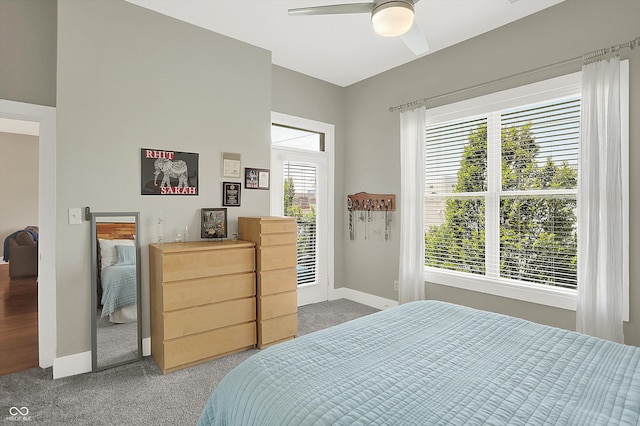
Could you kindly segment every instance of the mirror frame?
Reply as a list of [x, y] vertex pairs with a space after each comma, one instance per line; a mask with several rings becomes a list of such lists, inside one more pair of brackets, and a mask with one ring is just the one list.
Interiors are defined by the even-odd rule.
[[[140, 245], [139, 236], [140, 216], [139, 212], [91, 212], [91, 316], [91, 346], [92, 372], [96, 372], [122, 365], [140, 361], [142, 357], [141, 295], [141, 284]], [[97, 230], [96, 226], [99, 221], [96, 219], [110, 217], [116, 218], [121, 217], [134, 217], [136, 226], [135, 238], [136, 258], [136, 288], [137, 332], [137, 356], [132, 359], [105, 365], [98, 365], [97, 341], [97, 313], [98, 299], [97, 295], [98, 281], [98, 243]]]

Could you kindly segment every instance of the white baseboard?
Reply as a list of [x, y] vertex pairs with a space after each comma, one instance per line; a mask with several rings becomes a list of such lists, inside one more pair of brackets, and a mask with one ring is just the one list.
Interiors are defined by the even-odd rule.
[[150, 356], [151, 354], [151, 337], [147, 337], [142, 339], [142, 356]]
[[348, 288], [343, 287], [332, 290], [328, 300], [334, 300], [343, 298], [382, 310], [397, 306], [399, 302], [366, 293]]
[[61, 378], [89, 372], [92, 370], [91, 350], [86, 352], [79, 353], [54, 359], [53, 366], [53, 379]]

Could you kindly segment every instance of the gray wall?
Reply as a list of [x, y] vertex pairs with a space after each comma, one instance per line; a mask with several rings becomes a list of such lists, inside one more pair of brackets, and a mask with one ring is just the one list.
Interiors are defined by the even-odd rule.
[[[271, 93], [271, 56], [269, 52], [121, 1], [59, 0], [58, 20], [57, 141], [57, 303], [58, 357], [86, 351], [90, 348], [90, 296], [89, 227], [87, 223], [80, 226], [67, 224], [67, 208], [89, 206], [94, 211], [141, 211], [143, 336], [149, 336], [148, 244], [156, 240], [155, 222], [161, 210], [164, 221], [164, 236], [166, 241], [189, 224], [191, 239], [199, 239], [200, 207], [221, 207], [223, 178], [221, 172], [222, 152], [241, 153], [243, 167], [269, 168]], [[140, 148], [154, 148], [199, 153], [199, 196], [140, 196]], [[237, 216], [269, 214], [269, 192], [244, 190], [241, 207], [228, 207], [230, 235], [237, 231]]]
[[57, 0], [1, 0], [0, 8], [0, 99], [24, 102], [49, 106], [55, 106], [56, 92], [56, 28]]
[[[0, 185], [0, 199], [4, 207], [0, 210], [0, 243], [4, 242], [6, 236], [27, 226], [38, 224], [38, 154], [39, 147], [38, 137], [27, 135], [0, 132], [0, 157], [2, 164], [0, 175], [1, 181], [9, 184]], [[0, 248], [0, 263], [4, 252], [4, 244]]]
[[[349, 142], [346, 148], [345, 186], [347, 191], [366, 189], [382, 192], [386, 188], [399, 194], [399, 113], [389, 113], [387, 107], [462, 89], [583, 55], [589, 52], [633, 39], [640, 34], [637, 18], [640, 14], [640, 3], [636, 0], [618, 0], [611, 2], [596, 0], [568, 0], [555, 6], [485, 34], [348, 87], [347, 92], [348, 123], [346, 137]], [[397, 239], [390, 250], [386, 245], [364, 244], [356, 246], [345, 240], [346, 251], [346, 279], [349, 287], [395, 300], [398, 294], [392, 290], [392, 280], [398, 276]], [[427, 297], [509, 314], [570, 329], [575, 328], [576, 313], [427, 283]], [[626, 343], [640, 345], [640, 268], [634, 260], [640, 253], [640, 225], [633, 214], [640, 206], [640, 187], [631, 185], [630, 203], [631, 219], [630, 255], [631, 259], [630, 282], [630, 323], [625, 326]], [[630, 98], [630, 165], [639, 159], [640, 123], [636, 119], [640, 106], [640, 57], [636, 51], [624, 50], [621, 56], [630, 58], [631, 89]], [[569, 65], [505, 81], [434, 102], [429, 107], [436, 106], [580, 70], [581, 65], [579, 61]], [[631, 168], [630, 180], [635, 183], [640, 177], [640, 169]], [[371, 264], [377, 265], [373, 270], [368, 270]], [[384, 176], [379, 170], [389, 170]]]

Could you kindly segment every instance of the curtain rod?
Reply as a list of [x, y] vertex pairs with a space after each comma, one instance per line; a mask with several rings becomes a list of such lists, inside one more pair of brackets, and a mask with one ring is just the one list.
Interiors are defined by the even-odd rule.
[[535, 73], [579, 61], [587, 61], [606, 54], [618, 51], [623, 48], [628, 48], [633, 49], [640, 46], [640, 36], [630, 41], [594, 51], [581, 56], [576, 57], [540, 67], [486, 82], [427, 98], [420, 99], [393, 107], [389, 107], [389, 112], [394, 112], [400, 110], [404, 110], [425, 105], [429, 102], [468, 91], [488, 86], [498, 82]]

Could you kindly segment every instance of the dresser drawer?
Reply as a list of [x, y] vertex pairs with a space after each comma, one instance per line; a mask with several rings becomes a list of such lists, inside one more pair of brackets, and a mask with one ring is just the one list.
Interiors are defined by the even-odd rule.
[[258, 294], [261, 296], [290, 291], [295, 291], [297, 288], [297, 272], [295, 267], [290, 267], [290, 268], [265, 271], [259, 273], [258, 284]]
[[168, 311], [212, 303], [215, 303], [227, 300], [251, 297], [255, 295], [255, 277], [253, 272], [234, 275], [201, 278], [183, 281], [179, 281], [168, 283], [163, 285], [163, 311]]
[[294, 338], [297, 334], [297, 314], [292, 314], [276, 318], [275, 318], [261, 322], [259, 326], [259, 332], [260, 340], [257, 345], [261, 348], [284, 340]]
[[206, 305], [164, 313], [164, 339], [172, 339], [203, 332], [245, 322], [255, 321], [256, 317], [256, 303], [255, 298], [247, 298]]
[[277, 269], [296, 267], [297, 263], [297, 252], [295, 246], [289, 245], [281, 245], [277, 246], [260, 247], [256, 252], [257, 262], [257, 267], [258, 271], [265, 271]]
[[295, 245], [297, 241], [297, 236], [296, 232], [288, 232], [290, 233], [267, 234], [262, 233], [259, 237], [258, 245], [263, 247], [268, 246], [279, 245], [283, 245], [290, 244]]
[[238, 217], [238, 231], [240, 239], [255, 242], [258, 246], [266, 244], [277, 244], [271, 236], [279, 234], [286, 235], [284, 241], [290, 241], [292, 237], [294, 244], [297, 232], [297, 224], [294, 218], [272, 217]]
[[242, 248], [233, 248], [222, 250], [200, 251], [183, 253], [183, 252], [166, 253], [163, 257], [163, 282], [178, 281], [217, 275], [235, 274], [245, 272], [251, 272], [255, 270], [254, 248], [249, 247]]
[[262, 220], [261, 225], [261, 234], [290, 233], [296, 234], [297, 230], [297, 224], [294, 218], [289, 219], [268, 219]]
[[297, 292], [287, 292], [261, 297], [258, 298], [258, 320], [265, 320], [284, 315], [297, 313]]
[[166, 372], [183, 365], [197, 362], [202, 360], [215, 358], [225, 354], [254, 346], [256, 343], [256, 323], [252, 322], [237, 325], [185, 337], [164, 342], [164, 365]]

